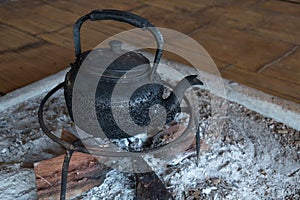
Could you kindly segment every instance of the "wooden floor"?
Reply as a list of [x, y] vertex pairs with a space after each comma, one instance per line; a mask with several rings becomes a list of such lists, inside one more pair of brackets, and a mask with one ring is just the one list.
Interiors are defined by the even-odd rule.
[[[190, 0], [186, 1], [178, 0], [167, 1], [155, 0], [146, 0], [142, 1], [136, 0], [54, 0], [50, 1], [44, 0], [2, 0], [0, 6], [0, 24], [1, 28], [0, 37], [0, 91], [2, 95], [66, 68], [70, 62], [74, 62], [74, 53], [72, 39], [72, 25], [77, 18], [95, 9], [120, 9], [132, 12], [147, 18], [157, 26], [176, 30], [189, 35], [200, 43], [214, 59], [223, 77], [289, 100], [300, 103], [300, 0], [255, 0], [251, 1], [225, 0]], [[98, 24], [88, 23], [83, 30], [83, 49], [89, 49], [108, 37], [132, 27], [111, 21], [106, 21]]]

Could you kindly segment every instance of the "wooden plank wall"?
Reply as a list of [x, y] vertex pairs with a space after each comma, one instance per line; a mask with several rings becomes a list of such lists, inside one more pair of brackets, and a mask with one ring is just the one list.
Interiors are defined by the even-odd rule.
[[[127, 1], [121, 0], [76, 0], [72, 1], [64, 0], [35, 0], [17, 1], [5, 0], [0, 5], [0, 37], [0, 96], [66, 68], [68, 64], [74, 61], [74, 53], [72, 39], [72, 25], [78, 17], [94, 9], [120, 9], [132, 12], [148, 19], [157, 26], [173, 29], [189, 35], [203, 46], [216, 62], [223, 77], [289, 100], [300, 103], [300, 0], [262, 0], [245, 1], [223, 0], [190, 0], [186, 1], [176, 0], [169, 1], [153, 0], [146, 0], [142, 1], [134, 0]], [[87, 23], [82, 30], [83, 49], [89, 49], [108, 37], [132, 27], [116, 22], [107, 21], [99, 23]], [[173, 55], [167, 54], [165, 58], [176, 59]]]

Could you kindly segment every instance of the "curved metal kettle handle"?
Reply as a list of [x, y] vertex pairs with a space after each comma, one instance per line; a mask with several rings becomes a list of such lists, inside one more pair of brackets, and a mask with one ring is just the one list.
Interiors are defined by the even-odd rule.
[[101, 20], [114, 20], [127, 23], [139, 28], [150, 31], [153, 36], [155, 37], [157, 44], [157, 49], [155, 54], [154, 63], [151, 72], [150, 79], [152, 80], [155, 72], [156, 72], [158, 64], [160, 61], [162, 55], [163, 47], [163, 37], [160, 31], [146, 19], [137, 15], [125, 11], [115, 10], [95, 10], [90, 13], [86, 15], [83, 16], [77, 20], [73, 27], [74, 44], [75, 50], [76, 60], [80, 60], [81, 50], [80, 29], [83, 23], [88, 19], [92, 21]]

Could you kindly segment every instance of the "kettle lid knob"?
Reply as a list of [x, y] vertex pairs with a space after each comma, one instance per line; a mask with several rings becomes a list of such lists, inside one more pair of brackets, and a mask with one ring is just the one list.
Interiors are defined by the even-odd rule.
[[122, 49], [121, 50], [122, 42], [118, 40], [113, 40], [108, 43], [110, 47], [110, 48], [112, 51], [112, 52], [116, 53], [120, 53]]

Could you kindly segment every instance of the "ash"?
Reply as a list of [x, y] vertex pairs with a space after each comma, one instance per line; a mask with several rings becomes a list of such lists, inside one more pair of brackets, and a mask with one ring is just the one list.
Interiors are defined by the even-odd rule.
[[106, 174], [106, 178], [103, 183], [99, 186], [95, 187], [79, 197], [72, 199], [75, 200], [83, 199], [98, 200], [96, 199], [107, 200], [115, 199], [122, 200], [134, 200], [135, 198], [135, 193], [133, 181], [133, 177], [127, 174], [122, 173], [116, 170], [112, 170]]
[[206, 145], [210, 148], [206, 151], [202, 151], [198, 168], [194, 157], [186, 158], [175, 165], [169, 167], [168, 173], [162, 174], [164, 181], [171, 186], [175, 199], [263, 199], [267, 198], [276, 199], [300, 199], [300, 179], [299, 172], [295, 173], [300, 168], [299, 159], [299, 151], [289, 147], [283, 148], [273, 134], [258, 126], [254, 121], [236, 116], [234, 120], [228, 119], [224, 132], [219, 134], [209, 129], [205, 139]]
[[[193, 148], [183, 151], [176, 159], [168, 161], [163, 168], [154, 169], [175, 199], [300, 199], [300, 132], [272, 119], [264, 117], [240, 105], [215, 96], [203, 89], [193, 89], [197, 96], [196, 103], [197, 113], [201, 127], [201, 152], [198, 166]], [[34, 174], [31, 163], [56, 156], [62, 154], [63, 150], [43, 134], [38, 124], [37, 113], [38, 107], [42, 97], [38, 97], [15, 107], [2, 112], [0, 118], [0, 160], [1, 174], [0, 187], [2, 192], [0, 195], [0, 199], [36, 199]], [[135, 181], [132, 174], [111, 170], [106, 176], [104, 182], [100, 185], [75, 198], [76, 200], [81, 199], [134, 199], [135, 187]], [[62, 90], [54, 96], [46, 107], [46, 122], [58, 136], [62, 129], [69, 129], [72, 125], [66, 111]], [[212, 100], [227, 105], [227, 112], [217, 117], [213, 115], [211, 104]], [[146, 160], [150, 166], [159, 161], [158, 157]], [[139, 142], [145, 140], [141, 135]]]

